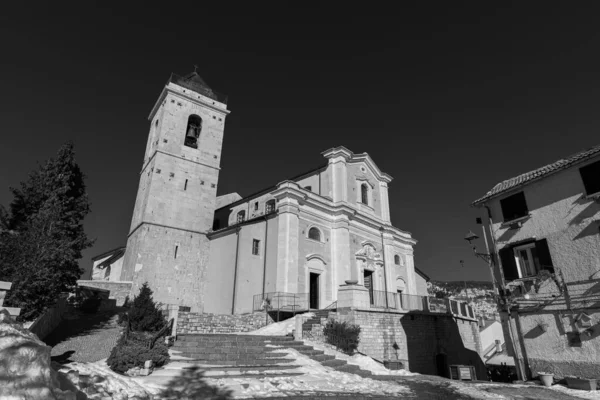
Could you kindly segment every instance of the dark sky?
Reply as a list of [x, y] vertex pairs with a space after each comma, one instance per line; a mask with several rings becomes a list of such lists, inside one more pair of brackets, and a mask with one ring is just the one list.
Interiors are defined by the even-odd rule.
[[[323, 162], [321, 151], [342, 144], [357, 153], [368, 152], [381, 169], [395, 178], [389, 189], [393, 225], [411, 232], [418, 241], [415, 251], [415, 265], [437, 280], [490, 280], [486, 263], [473, 257], [463, 237], [470, 228], [481, 235], [470, 203], [502, 180], [600, 143], [600, 39], [599, 10], [582, 1], [554, 9], [551, 2], [518, 2], [497, 7], [479, 2], [419, 2], [419, 6], [398, 5], [393, 9], [363, 2], [360, 8], [348, 8], [343, 2], [329, 8], [278, 7], [239, 9], [233, 2], [220, 9], [208, 9], [208, 2], [163, 2], [161, 7], [125, 2], [93, 7], [86, 1], [58, 7], [59, 2], [28, 4], [21, 9], [3, 8], [0, 20], [2, 144], [0, 148], [0, 204], [7, 205], [12, 199], [7, 187], [16, 185], [40, 162], [54, 155], [65, 140], [74, 139], [78, 162], [86, 174], [93, 213], [86, 219], [86, 233], [97, 240], [93, 248], [85, 252], [81, 265], [89, 268], [91, 256], [126, 243], [149, 126], [147, 117], [170, 73], [187, 74], [197, 63], [198, 71], [213, 89], [228, 95], [231, 113], [226, 122], [218, 194], [236, 191], [243, 196], [315, 167]], [[466, 260], [462, 271], [458, 260]]]

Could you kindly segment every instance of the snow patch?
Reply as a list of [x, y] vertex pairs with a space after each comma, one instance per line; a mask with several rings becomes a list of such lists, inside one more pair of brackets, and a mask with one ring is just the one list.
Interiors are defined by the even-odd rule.
[[273, 323], [252, 332], [239, 333], [245, 335], [257, 335], [280, 336], [285, 336], [292, 333], [295, 328], [297, 318], [313, 317], [315, 313], [306, 313], [302, 314], [298, 314], [293, 317], [281, 322]]
[[312, 346], [314, 349], [323, 351], [328, 355], [332, 355], [341, 360], [345, 360], [349, 364], [356, 365], [365, 370], [370, 371], [375, 375], [413, 376], [420, 374], [407, 371], [408, 370], [389, 370], [384, 366], [370, 357], [360, 354], [356, 354], [351, 356], [337, 350], [324, 343], [305, 340], [305, 344]]

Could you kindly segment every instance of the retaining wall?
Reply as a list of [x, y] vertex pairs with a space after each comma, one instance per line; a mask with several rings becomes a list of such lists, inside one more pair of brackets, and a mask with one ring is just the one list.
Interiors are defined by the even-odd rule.
[[216, 314], [212, 314], [189, 312], [180, 312], [178, 313], [177, 328], [177, 334], [198, 333], [238, 333], [254, 331], [272, 322], [272, 318], [265, 313], [257, 313], [234, 315]]
[[64, 293], [59, 296], [59, 298], [54, 306], [48, 309], [35, 320], [27, 327], [31, 332], [37, 335], [40, 340], [42, 340], [58, 326], [62, 320], [64, 315], [68, 308], [67, 301], [68, 294]]
[[79, 287], [84, 288], [86, 287], [107, 290], [109, 291], [108, 299], [115, 299], [116, 302], [116, 306], [123, 306], [126, 300], [126, 299], [133, 300], [133, 298], [129, 298], [132, 286], [132, 282], [127, 282], [123, 281], [119, 282], [115, 281], [89, 280], [78, 280], [77, 283]]
[[475, 366], [478, 379], [487, 380], [487, 372], [480, 355], [482, 351], [477, 321], [447, 315], [416, 312], [398, 313], [367, 310], [341, 309], [329, 316], [333, 319], [359, 325], [361, 329], [358, 351], [380, 361], [401, 361], [406, 369], [415, 372], [426, 374], [448, 376], [448, 366], [454, 364]]

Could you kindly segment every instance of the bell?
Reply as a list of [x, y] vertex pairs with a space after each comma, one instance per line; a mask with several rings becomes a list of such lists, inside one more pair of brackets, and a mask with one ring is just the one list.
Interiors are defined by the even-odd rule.
[[196, 129], [195, 127], [190, 125], [188, 128], [187, 135], [186, 133], [186, 138], [192, 138], [196, 139], [197, 138], [196, 133]]

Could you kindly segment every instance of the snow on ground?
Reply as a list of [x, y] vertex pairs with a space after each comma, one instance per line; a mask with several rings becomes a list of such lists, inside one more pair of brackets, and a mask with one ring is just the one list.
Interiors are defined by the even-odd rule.
[[587, 391], [583, 390], [571, 389], [559, 384], [557, 384], [550, 387], [550, 389], [566, 394], [576, 397], [581, 397], [579, 398], [587, 399], [600, 400], [600, 391], [596, 390], [597, 391]]
[[[295, 359], [294, 365], [300, 366], [292, 372], [301, 372], [305, 375], [284, 377], [268, 377], [250, 382], [248, 378], [234, 378], [230, 380], [241, 385], [240, 396], [260, 396], [275, 395], [279, 392], [286, 391], [301, 392], [305, 391], [310, 392], [318, 391], [325, 392], [370, 394], [375, 395], [399, 395], [411, 393], [408, 388], [393, 382], [383, 382], [361, 377], [353, 374], [341, 372], [325, 366], [299, 353], [295, 349], [283, 348], [280, 351], [288, 354], [284, 357]], [[247, 388], [244, 383], [249, 384]]]
[[361, 369], [370, 371], [376, 375], [387, 375], [408, 376], [419, 375], [418, 373], [414, 373], [404, 370], [389, 370], [384, 366], [370, 357], [360, 354], [356, 354], [351, 356], [339, 351], [327, 344], [320, 342], [304, 340], [305, 344], [311, 346], [315, 349], [324, 351], [326, 354], [335, 356], [337, 359], [344, 360], [349, 364], [360, 366]]
[[65, 373], [69, 370], [74, 370], [79, 372], [79, 383], [75, 385], [89, 396], [100, 395], [107, 395], [113, 399], [130, 399], [134, 398], [145, 399], [151, 399], [151, 394], [142, 385], [131, 378], [114, 372], [109, 368], [105, 359], [92, 363], [83, 363], [75, 362], [64, 365], [60, 371]]
[[250, 332], [240, 333], [246, 335], [259, 335], [280, 336], [284, 336], [292, 333], [295, 328], [296, 318], [309, 317], [313, 317], [315, 313], [306, 313], [302, 314], [298, 314], [293, 317], [281, 322], [275, 323], [270, 324], [264, 327], [257, 330]]

